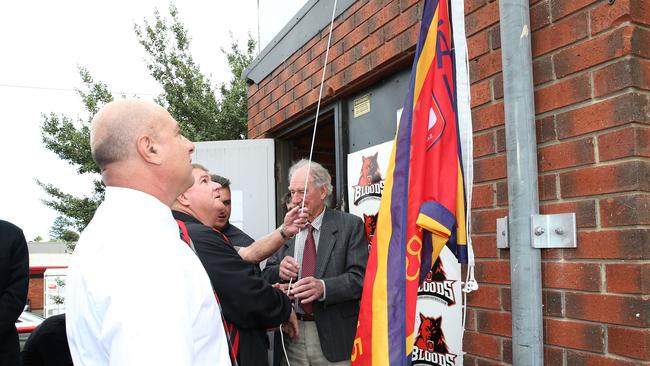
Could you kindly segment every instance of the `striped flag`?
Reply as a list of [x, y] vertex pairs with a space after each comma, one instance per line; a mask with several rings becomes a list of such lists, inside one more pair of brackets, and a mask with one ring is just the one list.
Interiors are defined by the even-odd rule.
[[450, 0], [425, 0], [424, 9], [409, 88], [390, 157], [375, 235], [366, 271], [357, 332], [351, 356], [352, 365], [409, 365], [414, 342], [414, 327], [418, 285], [429, 270], [445, 245], [453, 252], [461, 263], [467, 263], [466, 205], [458, 122], [455, 59], [450, 10]]

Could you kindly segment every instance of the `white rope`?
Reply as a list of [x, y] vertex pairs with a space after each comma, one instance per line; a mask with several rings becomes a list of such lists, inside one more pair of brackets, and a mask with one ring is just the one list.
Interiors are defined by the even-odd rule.
[[320, 86], [319, 95], [313, 131], [313, 133], [310, 150], [307, 168], [307, 173], [305, 179], [303, 198], [301, 206], [301, 209], [304, 209], [305, 199], [307, 192], [307, 188], [309, 177], [312, 159], [315, 140], [317, 127], [319, 118], [319, 114], [323, 89], [330, 46], [333, 27], [333, 22], [334, 22], [337, 3], [337, 0], [334, 0], [334, 5], [333, 7], [327, 44]]
[[[308, 184], [315, 140], [319, 116], [320, 108], [325, 77], [333, 28], [333, 24], [335, 17], [337, 2], [337, 0], [334, 0], [334, 4], [331, 17], [330, 26], [323, 67], [318, 99], [315, 119], [311, 144], [307, 168], [307, 173], [305, 179], [304, 189], [301, 209], [304, 209], [305, 199], [307, 194]], [[282, 346], [287, 364], [287, 366], [291, 366], [289, 360], [285, 345], [282, 329], [282, 325], [280, 325], [280, 331]], [[291, 277], [287, 291], [287, 295], [290, 295], [292, 281]]]

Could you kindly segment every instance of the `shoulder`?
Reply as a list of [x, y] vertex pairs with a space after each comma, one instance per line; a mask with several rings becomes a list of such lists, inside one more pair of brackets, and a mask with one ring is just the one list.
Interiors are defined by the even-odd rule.
[[23, 235], [23, 231], [17, 226], [7, 221], [1, 220], [0, 221], [0, 233], [4, 236], [18, 236]]
[[327, 209], [325, 215], [324, 220], [334, 220], [344, 224], [354, 225], [362, 223], [362, 220], [358, 216], [337, 210], [331, 209]]

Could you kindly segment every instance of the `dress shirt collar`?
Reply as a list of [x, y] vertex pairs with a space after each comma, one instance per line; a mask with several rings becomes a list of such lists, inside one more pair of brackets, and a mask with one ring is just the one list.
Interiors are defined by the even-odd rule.
[[324, 214], [326, 210], [326, 208], [324, 208], [322, 212], [310, 223], [313, 227], [315, 230], [320, 232], [322, 224]]

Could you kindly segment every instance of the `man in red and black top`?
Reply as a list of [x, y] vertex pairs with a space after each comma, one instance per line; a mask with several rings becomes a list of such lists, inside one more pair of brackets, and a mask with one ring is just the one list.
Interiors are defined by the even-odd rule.
[[[231, 332], [231, 343], [236, 352], [239, 366], [268, 365], [267, 355], [268, 341], [266, 330], [285, 323], [282, 329], [288, 332], [290, 336], [296, 336], [297, 322], [289, 298], [280, 290], [274, 288], [255, 271], [256, 261], [248, 262], [241, 257], [229, 242], [226, 236], [211, 227], [222, 204], [217, 186], [211, 180], [207, 170], [195, 164], [193, 171], [194, 185], [178, 197], [172, 207], [173, 216], [186, 230], [191, 240], [193, 248], [206, 270], [220, 303], [224, 317]], [[296, 210], [285, 217], [285, 223], [277, 230], [259, 240], [259, 245], [274, 246], [281, 245], [304, 225], [304, 218]]]

